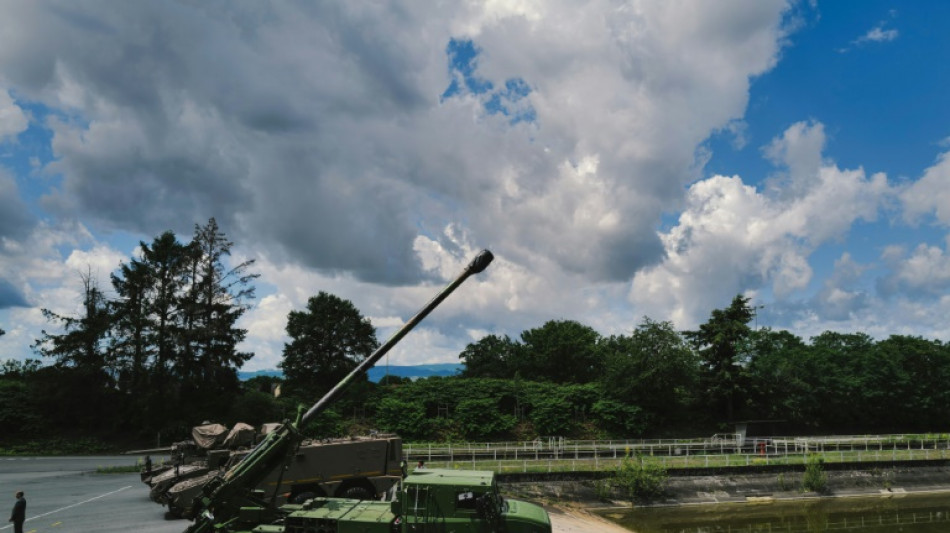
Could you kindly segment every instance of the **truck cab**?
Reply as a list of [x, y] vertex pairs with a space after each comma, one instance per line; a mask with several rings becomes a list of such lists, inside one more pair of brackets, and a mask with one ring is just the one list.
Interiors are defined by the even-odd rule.
[[500, 496], [494, 473], [489, 471], [431, 470], [416, 470], [404, 480], [399, 500], [392, 503], [392, 511], [403, 523], [402, 531], [409, 532], [450, 531], [480, 533], [503, 531], [511, 533], [550, 533], [551, 527], [547, 513], [539, 506], [530, 503], [506, 499]]

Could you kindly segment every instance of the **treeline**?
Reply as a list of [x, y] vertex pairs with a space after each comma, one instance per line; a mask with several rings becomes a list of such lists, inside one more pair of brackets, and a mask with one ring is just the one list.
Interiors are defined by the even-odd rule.
[[[944, 342], [902, 335], [878, 341], [864, 334], [827, 332], [807, 340], [786, 331], [750, 327], [755, 310], [741, 294], [725, 308], [711, 311], [709, 319], [693, 331], [677, 331], [671, 323], [644, 318], [628, 334], [605, 336], [577, 321], [552, 320], [517, 337], [490, 335], [470, 344], [458, 355], [465, 368], [458, 377], [411, 380], [388, 376], [376, 385], [361, 377], [339, 402], [304, 429], [311, 437], [350, 434], [376, 429], [396, 432], [410, 440], [534, 439], [543, 435], [588, 438], [702, 435], [733, 430], [732, 421], [772, 420], [779, 433], [836, 433], [946, 430], [945, 415], [950, 409], [950, 347]], [[109, 296], [89, 274], [83, 276], [83, 308], [76, 317], [44, 312], [57, 330], [45, 333], [32, 347], [41, 358], [0, 364], [0, 421], [5, 442], [68, 435], [123, 435], [130, 441], [154, 442], [157, 434], [166, 443], [188, 437], [189, 428], [204, 421], [262, 423], [293, 417], [299, 404], [309, 406], [379, 346], [372, 325], [351, 302], [322, 291], [309, 299], [305, 309], [292, 311], [287, 318], [288, 338], [280, 365], [285, 379], [261, 377], [240, 383], [236, 371], [253, 355], [236, 350], [246, 333], [235, 325], [253, 297], [251, 261], [225, 267], [232, 244], [212, 219], [183, 244], [171, 231], [160, 235], [112, 273]]]
[[694, 331], [677, 332], [669, 322], [658, 322], [645, 318], [629, 335], [603, 336], [575, 321], [552, 321], [522, 334], [519, 340], [490, 335], [468, 346], [459, 356], [466, 365], [460, 377], [404, 381], [386, 388], [378, 400], [376, 422], [417, 439], [445, 437], [475, 439], [530, 438], [540, 435], [560, 435], [580, 438], [685, 436], [694, 437], [714, 432], [732, 432], [736, 421], [769, 421], [769, 430], [786, 434], [820, 434], [946, 431], [946, 414], [950, 408], [950, 344], [901, 334], [877, 342], [866, 334], [825, 332], [806, 341], [787, 331], [748, 327], [755, 314], [747, 298], [738, 295], [728, 308], [713, 311], [708, 321]]
[[23, 437], [70, 431], [103, 432], [143, 435], [159, 432], [180, 433], [197, 417], [217, 417], [229, 409], [241, 392], [236, 370], [253, 355], [235, 350], [247, 332], [234, 324], [247, 309], [254, 290], [250, 283], [257, 275], [249, 272], [252, 260], [229, 268], [223, 262], [233, 246], [212, 217], [204, 226], [196, 226], [191, 241], [185, 245], [169, 230], [148, 243], [140, 242], [140, 252], [110, 275], [111, 292], [100, 286], [91, 272], [82, 274], [82, 308], [78, 316], [62, 316], [44, 308], [43, 313], [57, 331], [45, 332], [32, 347], [42, 360], [8, 361], [0, 369], [0, 423], [6, 437]]

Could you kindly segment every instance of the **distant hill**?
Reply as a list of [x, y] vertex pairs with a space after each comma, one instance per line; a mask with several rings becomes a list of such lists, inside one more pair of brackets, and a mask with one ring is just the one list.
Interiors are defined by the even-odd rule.
[[[412, 365], [407, 366], [385, 365], [378, 365], [368, 370], [368, 379], [373, 382], [377, 382], [386, 375], [415, 379], [433, 376], [452, 376], [464, 369], [462, 364], [447, 363], [447, 364]], [[251, 372], [238, 371], [239, 379], [243, 381], [260, 376], [282, 377], [282, 372], [278, 370], [262, 370]]]
[[456, 374], [464, 368], [462, 364], [443, 364], [417, 365], [410, 366], [378, 365], [372, 368], [368, 372], [368, 377], [370, 381], [377, 382], [383, 377], [388, 374], [393, 376], [406, 377], [413, 379], [435, 376], [451, 376]]
[[245, 381], [255, 377], [266, 376], [282, 378], [283, 376], [281, 370], [261, 370], [257, 371], [250, 372], [242, 371], [238, 371], [238, 376], [241, 381]]

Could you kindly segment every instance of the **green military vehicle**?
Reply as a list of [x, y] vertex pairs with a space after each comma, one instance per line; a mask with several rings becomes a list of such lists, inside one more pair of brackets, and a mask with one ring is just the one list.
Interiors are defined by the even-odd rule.
[[[283, 508], [288, 514], [277, 524], [259, 525], [252, 512], [246, 518], [239, 516], [234, 533], [343, 533], [347, 532], [380, 533], [437, 532], [470, 533], [505, 532], [510, 533], [551, 533], [550, 519], [543, 508], [534, 504], [501, 498], [493, 472], [484, 471], [416, 470], [404, 480], [396, 500], [389, 502], [326, 498], [315, 498], [298, 505], [288, 505]], [[247, 529], [241, 529], [241, 522], [246, 524]]]
[[[398, 436], [391, 434], [376, 434], [367, 436], [304, 441], [288, 464], [276, 468], [257, 485], [263, 491], [266, 501], [279, 505], [290, 502], [298, 502], [317, 496], [329, 496], [356, 499], [377, 499], [383, 497], [402, 476], [402, 441]], [[204, 484], [244, 458], [249, 451], [245, 449], [230, 454], [227, 462], [203, 471], [198, 475], [182, 477], [170, 486], [154, 485], [151, 492], [152, 500], [167, 506], [170, 516], [178, 517], [190, 515], [192, 501], [200, 492]], [[208, 458], [213, 459], [216, 452], [212, 451]]]
[[266, 493], [257, 487], [267, 475], [294, 456], [303, 440], [298, 428], [324, 410], [360, 375], [382, 358], [393, 346], [470, 276], [484, 270], [494, 258], [486, 249], [480, 253], [453, 282], [448, 285], [391, 337], [306, 412], [301, 409], [294, 422], [288, 421], [269, 434], [242, 460], [223, 473], [214, 476], [204, 484], [190, 507], [194, 522], [185, 533], [408, 533], [412, 532], [469, 533], [551, 533], [550, 518], [541, 507], [529, 503], [504, 499], [500, 496], [493, 472], [467, 472], [451, 470], [417, 470], [403, 480], [394, 500], [390, 502], [316, 497], [296, 504], [275, 505], [266, 501]]

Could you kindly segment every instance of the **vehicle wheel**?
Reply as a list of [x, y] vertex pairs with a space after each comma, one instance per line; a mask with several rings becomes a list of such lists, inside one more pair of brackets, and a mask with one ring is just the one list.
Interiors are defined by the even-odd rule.
[[290, 503], [295, 504], [302, 504], [306, 501], [315, 497], [316, 497], [316, 494], [312, 492], [303, 492], [291, 498]]
[[364, 487], [360, 486], [352, 486], [345, 489], [342, 493], [342, 497], [350, 499], [368, 500], [373, 498], [371, 491]]

